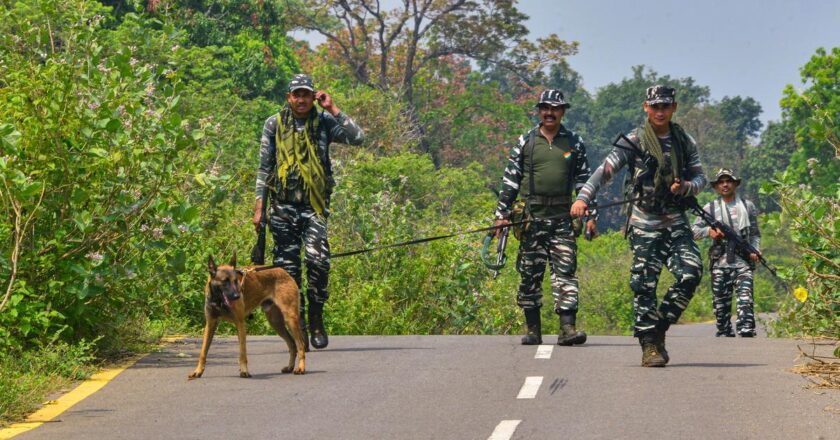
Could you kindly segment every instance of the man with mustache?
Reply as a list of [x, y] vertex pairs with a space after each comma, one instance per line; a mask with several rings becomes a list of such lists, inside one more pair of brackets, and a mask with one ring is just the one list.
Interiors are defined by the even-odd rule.
[[[328, 281], [330, 266], [330, 252], [327, 233], [327, 218], [329, 214], [329, 203], [334, 183], [328, 146], [333, 142], [360, 145], [364, 137], [363, 132], [354, 121], [337, 107], [329, 94], [315, 89], [312, 81], [307, 75], [298, 74], [289, 82], [286, 105], [277, 114], [268, 118], [264, 124], [260, 145], [260, 161], [256, 182], [256, 204], [252, 222], [259, 230], [266, 191], [270, 192], [271, 205], [268, 219], [274, 243], [273, 264], [282, 267], [294, 278], [301, 290], [301, 324], [306, 342], [306, 325], [303, 317], [307, 301], [309, 326], [312, 346], [318, 349], [328, 346], [328, 339], [323, 323], [323, 307], [328, 298]], [[302, 244], [308, 281], [306, 295], [303, 294], [301, 279], [301, 250]], [[318, 112], [314, 105], [316, 101], [325, 111]]]
[[[521, 234], [517, 268], [521, 276], [516, 303], [524, 310], [528, 333], [520, 340], [523, 345], [542, 344], [541, 329], [542, 284], [547, 262], [551, 270], [551, 286], [554, 297], [554, 310], [560, 317], [560, 332], [557, 343], [564, 346], [583, 344], [586, 340], [586, 333], [576, 330], [576, 316], [578, 308], [578, 280], [576, 276], [576, 234], [568, 214], [574, 191], [579, 191], [591, 174], [583, 141], [579, 136], [562, 125], [561, 120], [569, 106], [560, 90], [546, 90], [541, 93], [537, 106], [541, 123], [519, 138], [517, 145], [512, 148], [503, 178], [495, 215], [495, 226], [509, 225], [515, 201], [520, 195], [526, 218], [531, 219]], [[586, 223], [587, 234], [596, 235], [595, 216]]]
[[[734, 244], [726, 240], [722, 231], [708, 227], [699, 216], [692, 227], [695, 239], [711, 238], [713, 243], [709, 250], [711, 282], [717, 329], [716, 336], [734, 337], [731, 321], [731, 308], [734, 288], [737, 299], [737, 313], [736, 328], [739, 335], [743, 337], [755, 337], [755, 321], [753, 309], [753, 277], [759, 254], [751, 253], [746, 260], [736, 252]], [[737, 195], [737, 189], [741, 181], [730, 168], [721, 168], [716, 175], [716, 180], [710, 183], [720, 197], [706, 204], [703, 209], [710, 213], [717, 220], [730, 227], [758, 251], [760, 243], [760, 233], [757, 220], [757, 209], [753, 203]]]
[[[647, 116], [641, 125], [628, 136], [633, 145], [616, 146], [579, 192], [570, 212], [575, 217], [585, 215], [597, 191], [626, 165], [630, 168], [627, 173], [634, 187], [632, 198], [644, 198], [631, 205], [627, 230], [633, 255], [630, 284], [634, 297], [635, 322], [634, 333], [642, 348], [642, 367], [664, 367], [669, 360], [665, 345], [665, 334], [671, 324], [675, 323], [688, 305], [702, 276], [702, 261], [684, 208], [678, 201], [679, 197], [696, 195], [706, 184], [707, 179], [703, 171], [695, 141], [678, 124], [670, 122], [677, 107], [674, 88], [658, 85], [647, 88], [643, 109]], [[657, 307], [656, 289], [663, 264], [666, 265], [676, 280]]]

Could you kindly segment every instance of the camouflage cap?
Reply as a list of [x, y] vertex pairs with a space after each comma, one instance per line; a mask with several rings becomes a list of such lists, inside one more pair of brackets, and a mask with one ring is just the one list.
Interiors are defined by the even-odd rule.
[[303, 88], [314, 92], [315, 91], [313, 83], [310, 77], [304, 74], [296, 74], [289, 83], [288, 87], [288, 91], [292, 92], [295, 90]]
[[660, 103], [671, 104], [675, 102], [675, 96], [676, 92], [675, 88], [659, 85], [653, 85], [655, 86], [648, 87], [646, 91], [646, 102], [648, 105], [652, 105]]
[[557, 107], [557, 106], [567, 108], [572, 107], [569, 103], [565, 101], [563, 93], [559, 90], [553, 89], [547, 89], [542, 92], [536, 105], [537, 107], [542, 104], [546, 104]]
[[741, 179], [737, 177], [733, 170], [728, 168], [722, 168], [715, 174], [715, 180], [710, 183], [713, 188], [716, 185], [722, 177], [726, 176], [732, 179], [736, 184], [740, 184]]

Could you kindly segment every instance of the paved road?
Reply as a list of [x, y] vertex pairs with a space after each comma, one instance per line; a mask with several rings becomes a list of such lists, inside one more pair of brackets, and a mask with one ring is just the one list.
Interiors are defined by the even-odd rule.
[[195, 364], [201, 340], [187, 339], [145, 357], [97, 393], [68, 410], [54, 421], [19, 436], [15, 439], [377, 439], [598, 439], [635, 438], [840, 439], [840, 392], [805, 390], [806, 380], [786, 370], [795, 364], [797, 340], [713, 338], [710, 325], [676, 326], [667, 338], [672, 361], [665, 369], [639, 368], [640, 351], [635, 339], [627, 337], [593, 337], [582, 347], [546, 346], [538, 357], [538, 348], [518, 345], [519, 336], [359, 336], [331, 337], [329, 349], [308, 354], [306, 376], [283, 375], [278, 372], [287, 359], [284, 345], [278, 337], [251, 337], [249, 343], [251, 379], [239, 379], [235, 338], [222, 338], [213, 345], [204, 378], [189, 382], [185, 379]]

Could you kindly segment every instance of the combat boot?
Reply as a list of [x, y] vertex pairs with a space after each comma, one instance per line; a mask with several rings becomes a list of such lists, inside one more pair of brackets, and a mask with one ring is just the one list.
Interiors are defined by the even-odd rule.
[[658, 350], [655, 342], [656, 336], [650, 334], [640, 337], [640, 342], [643, 352], [641, 365], [644, 367], [664, 367], [667, 362]]
[[328, 346], [328, 337], [323, 324], [323, 311], [324, 303], [318, 302], [314, 300], [309, 300], [308, 314], [310, 335], [310, 342], [313, 348], [322, 349]]
[[530, 309], [524, 309], [525, 319], [526, 317], [527, 334], [521, 338], [521, 345], [538, 345], [542, 343], [541, 334], [541, 323], [540, 308], [532, 308]]
[[558, 336], [557, 344], [563, 346], [579, 345], [585, 343], [587, 336], [584, 332], [576, 330], [576, 311], [572, 310], [560, 310], [558, 313], [560, 317], [560, 332]]

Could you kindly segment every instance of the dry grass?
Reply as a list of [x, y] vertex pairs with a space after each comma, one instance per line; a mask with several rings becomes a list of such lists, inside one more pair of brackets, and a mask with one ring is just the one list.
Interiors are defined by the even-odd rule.
[[791, 369], [792, 372], [803, 375], [810, 383], [809, 388], [830, 389], [840, 389], [840, 358], [833, 356], [826, 356], [818, 354], [825, 351], [825, 347], [833, 348], [840, 345], [840, 341], [825, 339], [812, 340], [808, 352], [801, 347], [803, 346], [797, 346], [800, 351], [800, 358], [805, 358], [809, 361], [803, 365], [798, 365]]

